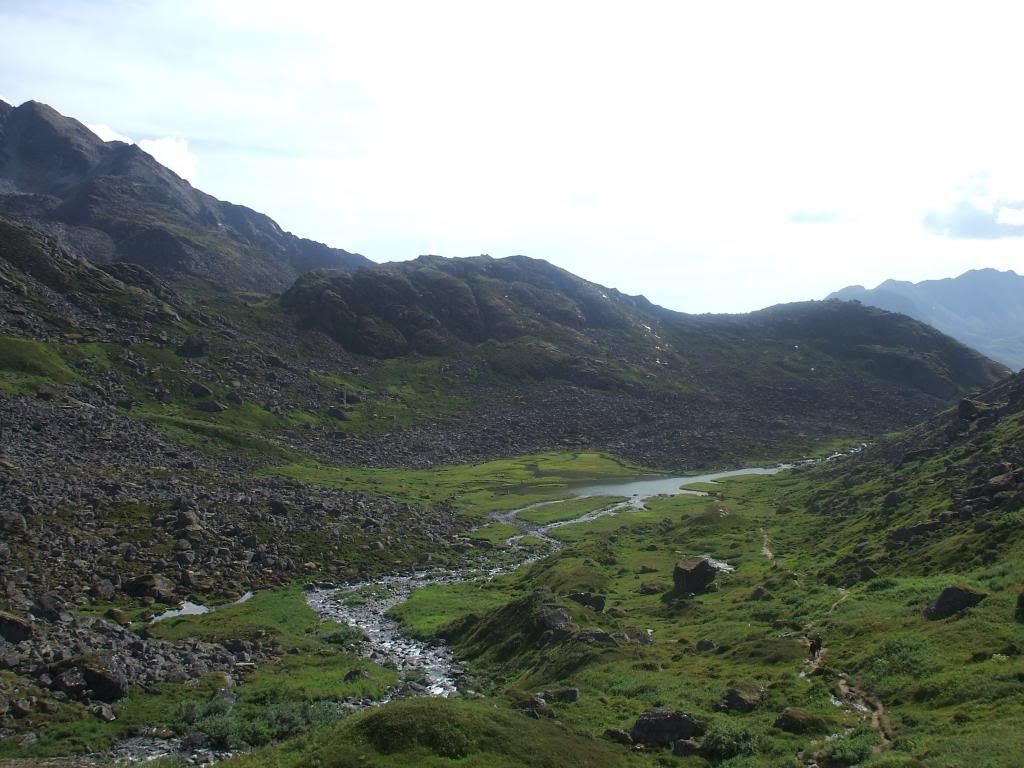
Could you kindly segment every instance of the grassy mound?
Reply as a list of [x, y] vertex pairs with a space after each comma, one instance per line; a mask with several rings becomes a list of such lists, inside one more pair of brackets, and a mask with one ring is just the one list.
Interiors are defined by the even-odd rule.
[[457, 765], [461, 768], [582, 768], [594, 766], [622, 766], [630, 764], [621, 748], [572, 733], [551, 720], [533, 720], [485, 701], [420, 699], [396, 702], [354, 717], [334, 728], [321, 730], [302, 739], [256, 752], [225, 763], [225, 768], [285, 768], [313, 766], [324, 768], [367, 768], [416, 765], [426, 768]]

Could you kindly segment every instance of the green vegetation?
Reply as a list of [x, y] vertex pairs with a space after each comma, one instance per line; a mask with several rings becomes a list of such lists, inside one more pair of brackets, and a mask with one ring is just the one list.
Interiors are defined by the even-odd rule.
[[637, 477], [645, 472], [643, 468], [602, 453], [586, 452], [551, 452], [522, 457], [496, 460], [473, 465], [443, 466], [427, 470], [383, 469], [332, 466], [303, 461], [278, 466], [269, 471], [297, 480], [350, 490], [362, 490], [389, 496], [415, 504], [451, 504], [460, 511], [478, 516], [491, 511], [512, 509], [563, 496], [567, 486], [600, 479]]
[[550, 503], [520, 512], [517, 516], [523, 520], [542, 525], [574, 519], [593, 511], [607, 507], [627, 500], [623, 497], [615, 497], [603, 496], [572, 499]]
[[423, 699], [397, 702], [352, 717], [336, 729], [323, 729], [297, 740], [228, 761], [224, 768], [305, 768], [310, 765], [325, 768], [402, 768], [412, 765], [428, 768], [458, 767], [463, 768], [589, 768], [634, 765], [627, 754], [612, 745], [575, 734], [548, 720], [530, 720], [495, 703], [460, 700]]
[[[98, 719], [76, 704], [64, 704], [53, 714], [27, 754], [40, 757], [103, 750], [142, 726], [169, 727], [183, 733], [198, 729], [209, 735], [218, 747], [235, 749], [257, 746], [304, 732], [308, 729], [339, 721], [351, 711], [340, 703], [346, 699], [378, 698], [398, 683], [398, 673], [354, 654], [363, 637], [349, 628], [320, 621], [306, 603], [300, 588], [293, 587], [279, 591], [259, 593], [244, 603], [228, 606], [206, 614], [165, 620], [148, 626], [151, 635], [168, 640], [200, 639], [221, 642], [237, 639], [253, 640], [278, 648], [280, 654], [254, 669], [239, 687], [232, 690], [223, 674], [212, 674], [203, 678], [200, 685], [164, 684], [155, 692], [136, 690], [126, 699], [113, 705], [118, 719], [108, 722]], [[0, 742], [0, 757], [26, 754], [12, 741]], [[0, 690], [8, 676], [0, 672]]]
[[[839, 589], [834, 583], [843, 573], [842, 556], [828, 541], [858, 542], [857, 522], [802, 511], [818, 481], [802, 472], [782, 476], [734, 478], [721, 483], [722, 499], [681, 496], [652, 499], [648, 509], [558, 529], [570, 542], [562, 551], [515, 574], [492, 581], [425, 588], [391, 612], [411, 634], [446, 636], [488, 695], [513, 699], [562, 684], [580, 688], [579, 702], [553, 705], [562, 724], [584, 734], [600, 735], [608, 726], [627, 729], [642, 711], [663, 704], [708, 720], [702, 755], [719, 766], [788, 765], [798, 751], [818, 755], [827, 766], [871, 764], [1010, 767], [1024, 743], [1012, 724], [1023, 714], [1024, 627], [1011, 619], [1024, 572], [1011, 541], [995, 564], [973, 570], [911, 575], [896, 564], [891, 572]], [[672, 600], [672, 565], [682, 557], [708, 552], [737, 568], [718, 577], [716, 590], [689, 600]], [[946, 585], [962, 582], [982, 586], [993, 594], [963, 617], [929, 622], [921, 611]], [[577, 629], [640, 637], [652, 629], [654, 644], [623, 640], [610, 644], [551, 639], [545, 632], [544, 615], [556, 604], [567, 611]], [[822, 733], [790, 734], [773, 725], [787, 706], [805, 710], [839, 736], [828, 740]], [[755, 687], [762, 697], [751, 712], [718, 713], [728, 688], [741, 684]], [[875, 724], [855, 706], [833, 704], [844, 678], [856, 690], [851, 700], [868, 709], [876, 699], [885, 703], [884, 721]], [[809, 636], [822, 636], [826, 650], [818, 674], [805, 676]], [[564, 598], [577, 590], [607, 595], [606, 611], [599, 614]], [[714, 643], [699, 651], [701, 641]]]
[[0, 336], [0, 391], [12, 394], [20, 394], [33, 392], [44, 386], [54, 384], [66, 384], [76, 379], [76, 374], [67, 365], [52, 345], [8, 336]]

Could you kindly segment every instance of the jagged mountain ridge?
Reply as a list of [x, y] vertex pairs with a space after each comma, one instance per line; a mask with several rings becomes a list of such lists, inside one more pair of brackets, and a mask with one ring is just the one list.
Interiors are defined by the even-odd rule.
[[138, 147], [116, 141], [104, 142], [78, 121], [62, 115], [46, 105], [31, 100], [16, 108], [0, 101], [0, 212], [31, 221], [97, 263], [131, 262], [168, 277], [197, 277], [219, 283], [230, 289], [270, 291], [286, 288], [299, 274], [317, 268], [353, 269], [373, 264], [365, 257], [291, 235], [267, 216], [240, 205], [223, 202], [196, 189]]
[[1024, 367], [1024, 312], [1024, 277], [1011, 270], [979, 269], [966, 272], [958, 277], [918, 282], [887, 280], [872, 290], [861, 286], [849, 286], [831, 294], [828, 298], [857, 301], [908, 315], [931, 325], [985, 354], [1018, 370]]

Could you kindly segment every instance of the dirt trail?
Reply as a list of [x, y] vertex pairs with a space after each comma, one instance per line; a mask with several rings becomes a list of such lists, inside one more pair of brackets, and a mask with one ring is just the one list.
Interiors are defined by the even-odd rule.
[[771, 547], [771, 540], [769, 532], [765, 528], [761, 528], [760, 531], [763, 537], [762, 554], [770, 561], [774, 560], [774, 553]]
[[[873, 749], [873, 754], [878, 754], [890, 748], [892, 744], [893, 732], [892, 724], [883, 702], [879, 699], [850, 684], [848, 674], [842, 671], [836, 671], [838, 679], [833, 689], [833, 695], [838, 705], [868, 717], [871, 727], [878, 733], [879, 743]], [[810, 657], [805, 663], [805, 667], [799, 675], [804, 678], [822, 673], [828, 649], [823, 643], [820, 636], [812, 631], [819, 622], [815, 621], [806, 625], [805, 630], [807, 643], [811, 651]], [[849, 599], [849, 589], [839, 588], [840, 597], [829, 607], [828, 614], [834, 613], [842, 603]]]

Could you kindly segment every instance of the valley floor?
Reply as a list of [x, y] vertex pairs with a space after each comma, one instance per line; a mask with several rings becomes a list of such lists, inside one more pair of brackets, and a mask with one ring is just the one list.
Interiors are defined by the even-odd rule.
[[[1016, 594], [1024, 578], [1019, 541], [1007, 542], [1006, 557], [975, 567], [918, 567], [894, 556], [888, 569], [863, 571], [864, 563], [880, 561], [859, 517], [831, 518], [808, 503], [822, 486], [816, 470], [796, 469], [774, 477], [738, 477], [696, 486], [709, 495], [660, 496], [598, 518], [587, 515], [610, 499], [563, 501], [522, 512], [534, 527], [586, 515], [587, 521], [544, 529], [559, 547], [544, 557], [544, 540], [520, 540], [506, 510], [567, 496], [566, 488], [582, 480], [635, 476], [637, 468], [597, 454], [548, 454], [490, 465], [356, 477], [356, 483], [378, 483], [400, 497], [447, 498], [463, 511], [469, 525], [442, 557], [444, 566], [496, 572], [419, 588], [388, 612], [408, 638], [448, 644], [455, 658], [458, 694], [446, 699], [423, 696], [430, 682], [382, 653], [369, 654], [361, 631], [317, 617], [300, 585], [260, 592], [252, 600], [203, 615], [171, 619], [147, 626], [148, 642], [248, 644], [253, 662], [238, 661], [232, 671], [136, 691], [113, 707], [111, 722], [70, 704], [20, 720], [0, 745], [0, 757], [36, 756], [10, 765], [44, 766], [46, 756], [105, 749], [133, 734], [184, 738], [184, 753], [199, 756], [244, 750], [224, 766], [629, 766], [633, 765], [1017, 767], [1024, 752], [1024, 625], [1014, 621]], [[925, 618], [925, 608], [954, 583], [985, 591], [983, 602], [940, 619]], [[320, 469], [320, 483], [353, 482], [352, 471]], [[341, 596], [348, 601], [379, 599], [371, 587]], [[386, 693], [397, 700], [383, 706], [365, 706]], [[0, 672], [0, 686], [18, 685], [8, 672]], [[703, 571], [703, 556], [720, 567]], [[178, 765], [173, 755], [157, 765]]]

